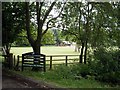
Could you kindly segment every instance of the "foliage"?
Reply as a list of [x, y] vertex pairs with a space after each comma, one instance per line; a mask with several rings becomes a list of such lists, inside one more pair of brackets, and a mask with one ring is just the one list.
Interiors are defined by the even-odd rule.
[[[35, 2], [31, 3], [27, 2], [25, 3], [26, 13], [25, 12], [26, 20], [26, 24], [27, 38], [29, 42], [33, 49], [33, 51], [35, 54], [39, 54], [41, 53], [41, 49], [40, 48], [42, 44], [42, 39], [46, 32], [47, 32], [49, 28], [53, 28], [56, 20], [61, 14], [61, 10], [62, 11], [64, 6], [63, 5], [62, 3], [54, 2], [47, 2], [47, 3], [43, 1], [44, 2]], [[33, 29], [37, 32], [36, 33], [35, 39], [32, 35], [31, 29], [30, 26], [31, 23], [34, 23], [34, 27], [37, 29]], [[58, 14], [57, 16], [54, 16], [51, 12], [54, 10], [56, 10]], [[60, 5], [63, 7], [59, 7]], [[57, 6], [58, 5], [58, 8]], [[31, 20], [32, 19], [34, 20]]]
[[120, 66], [119, 62], [120, 63], [119, 59], [120, 55], [120, 51], [118, 50], [113, 52], [113, 51], [111, 52], [106, 50], [102, 48], [100, 49], [95, 52], [94, 61], [91, 61], [87, 64], [77, 64], [71, 65], [67, 67], [64, 65], [57, 66], [54, 71], [55, 72], [59, 75], [61, 79], [62, 78], [66, 79], [70, 78], [74, 80], [75, 79], [79, 80], [83, 78], [86, 78], [92, 80], [90, 79], [94, 80], [98, 80], [104, 82], [115, 84], [119, 84], [120, 80]]
[[120, 55], [120, 51], [119, 50], [114, 52], [108, 52], [104, 49], [99, 49], [101, 50], [96, 51], [95, 56], [95, 60], [97, 61], [94, 61], [94, 65], [96, 66], [92, 67], [94, 66], [91, 66], [95, 73], [97, 73], [96, 79], [97, 79], [101, 81], [107, 82], [118, 83], [120, 82], [120, 73], [119, 75], [120, 71], [120, 63], [119, 65], [120, 60], [119, 62], [120, 58], [119, 59]]
[[36, 80], [40, 80], [41, 82], [41, 80], [47, 83], [50, 83], [50, 85], [52, 84], [58, 87], [65, 88], [63, 87], [68, 88], [104, 88], [111, 87], [109, 84], [105, 83], [101, 83], [93, 79], [83, 79], [85, 78], [76, 79], [75, 80], [74, 75], [75, 74], [71, 73], [71, 68], [72, 70], [71, 66], [69, 67], [64, 66], [66, 65], [59, 65], [61, 66], [56, 66], [58, 67], [54, 70], [52, 70], [45, 72], [35, 72], [27, 70], [26, 70], [22, 72], [14, 71], [15, 72], [19, 74], [24, 75], [24, 76], [32, 78]]
[[[61, 6], [64, 7], [62, 3], [52, 2], [51, 3], [41, 2], [29, 3], [27, 2], [23, 4], [21, 3], [3, 3], [2, 11], [3, 13], [2, 17], [3, 19], [3, 27], [2, 25], [3, 33], [3, 46], [6, 45], [7, 47], [11, 45], [15, 40], [16, 38], [18, 44], [21, 44], [29, 42], [32, 47], [35, 54], [39, 54], [41, 50], [40, 48], [41, 44], [53, 44], [54, 42], [51, 32], [48, 32], [48, 29], [57, 26], [54, 24], [59, 24], [63, 29], [62, 34], [65, 35], [66, 40], [76, 41], [77, 42], [82, 46], [80, 54], [81, 57], [80, 60], [84, 60], [84, 64], [80, 64], [67, 67], [63, 65], [57, 67], [54, 72], [56, 77], [67, 79], [69, 78], [74, 79], [74, 77], [79, 76], [83, 78], [89, 78], [93, 76], [96, 79], [101, 81], [115, 83], [119, 83], [120, 81], [120, 50], [114, 51], [106, 50], [110, 47], [115, 47], [120, 48], [120, 35], [119, 16], [120, 3], [118, 2], [90, 2], [84, 1], [86, 2], [67, 2], [66, 7], [61, 9]], [[26, 26], [22, 25], [25, 23], [24, 19], [26, 18], [26, 24], [27, 37], [28, 41], [24, 38], [17, 38], [21, 30]], [[58, 17], [54, 17], [51, 13], [53, 9], [59, 13]], [[91, 56], [88, 52], [88, 47], [92, 48], [94, 50]], [[87, 58], [86, 56], [89, 56], [89, 60], [88, 64], [85, 63]], [[23, 7], [25, 7], [26, 12], [23, 12]], [[43, 29], [44, 25], [46, 26], [46, 29]], [[23, 31], [22, 35], [26, 35]], [[59, 17], [58, 21], [55, 20]], [[52, 73], [49, 74], [52, 75]], [[9, 49], [8, 52], [9, 54]]]
[[74, 77], [72, 71], [71, 73], [71, 68], [66, 66], [64, 65], [66, 64], [60, 64], [62, 65], [58, 65], [57, 68], [56, 66], [54, 72], [58, 74], [58, 76], [61, 76], [59, 77], [63, 79], [67, 79], [71, 78], [72, 79]]
[[11, 45], [13, 46], [22, 47], [25, 46], [23, 47], [30, 46], [29, 42], [28, 41], [25, 37], [18, 37], [18, 39]]
[[89, 65], [83, 64], [79, 64], [72, 66], [72, 70], [71, 70], [73, 74], [75, 74], [77, 76], [82, 76], [83, 78], [87, 78], [88, 75], [91, 75], [91, 77], [93, 73], [91, 67], [87, 66]]
[[48, 32], [47, 30], [47, 34], [46, 32], [42, 39], [42, 45], [54, 45], [55, 43], [53, 34], [50, 30]]
[[[30, 46], [29, 42], [27, 38], [25, 30], [21, 30], [23, 31], [19, 34], [18, 35], [17, 41], [16, 39], [15, 42], [11, 45], [14, 46], [20, 46], [18, 47], [23, 46]], [[51, 31], [48, 31], [43, 37], [41, 43], [42, 41], [42, 45], [54, 45], [55, 44], [53, 35]], [[36, 37], [35, 34], [34, 29], [33, 31], [33, 37], [35, 38]], [[31, 27], [31, 29], [32, 29], [32, 28]]]
[[20, 33], [19, 32], [18, 36], [12, 45], [13, 46], [18, 46], [16, 47], [25, 46], [30, 46], [30, 45], [27, 39], [25, 30], [23, 28]]
[[[84, 1], [86, 2], [71, 2], [67, 3], [62, 15], [63, 32], [65, 33], [65, 37], [66, 36], [70, 35], [71, 36], [70, 40], [74, 40], [79, 43], [82, 47], [81, 48], [81, 53], [80, 51], [81, 57], [81, 61], [84, 53], [84, 61], [86, 61], [86, 57], [88, 53], [88, 45], [94, 49], [102, 47], [108, 47], [113, 45], [114, 46], [118, 46], [119, 48], [119, 40], [120, 36], [119, 24], [118, 20], [119, 21], [118, 17], [120, 3], [118, 2], [98, 2], [100, 3], [94, 2], [90, 2]], [[109, 8], [109, 10], [105, 9], [108, 8]], [[74, 39], [71, 39], [72, 38]]]
[[5, 46], [6, 53], [9, 54], [10, 49], [11, 45], [17, 38], [19, 33], [21, 32], [22, 28], [24, 28], [24, 9], [23, 11], [24, 5], [21, 3], [13, 2], [15, 3], [6, 2], [8, 3], [4, 2], [2, 4], [2, 15], [3, 13], [2, 18], [2, 44], [4, 48]]

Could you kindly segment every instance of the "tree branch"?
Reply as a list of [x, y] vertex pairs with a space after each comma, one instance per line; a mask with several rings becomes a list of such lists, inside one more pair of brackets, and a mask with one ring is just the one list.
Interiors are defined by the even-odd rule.
[[39, 17], [41, 17], [41, 10], [44, 2], [40, 2], [39, 14]]
[[[37, 18], [37, 22], [38, 24], [39, 25], [39, 21], [40, 17], [38, 16], [40, 16], [39, 9], [39, 2], [36, 2], [36, 8]], [[38, 25], [38, 28], [40, 27]]]
[[79, 38], [77, 34], [68, 30], [66, 32], [70, 34], [75, 36], [75, 37], [79, 39]]
[[49, 8], [46, 12], [44, 17], [43, 20], [43, 25], [44, 23], [47, 18], [47, 17], [51, 11], [56, 2], [53, 2]]
[[28, 39], [28, 37], [26, 36], [18, 35], [18, 37], [23, 38], [24, 37]]
[[29, 2], [25, 2], [26, 12], [26, 26], [27, 36], [29, 41], [31, 45], [35, 42], [34, 41], [31, 34], [30, 29], [30, 20], [29, 7]]
[[41, 38], [42, 30], [42, 26], [43, 26], [41, 21], [40, 18], [42, 5], [44, 3], [41, 2], [40, 8], [39, 6], [39, 2], [36, 2], [36, 7], [37, 19], [37, 23], [38, 27], [37, 32], [37, 40], [36, 41], [40, 42]]
[[63, 10], [66, 3], [67, 2], [65, 2], [59, 14], [55, 17], [51, 19], [47, 22], [47, 24], [46, 28], [47, 26], [46, 30], [41, 34], [43, 35], [47, 32], [50, 27], [49, 28], [49, 23], [53, 20], [57, 19], [61, 14]]

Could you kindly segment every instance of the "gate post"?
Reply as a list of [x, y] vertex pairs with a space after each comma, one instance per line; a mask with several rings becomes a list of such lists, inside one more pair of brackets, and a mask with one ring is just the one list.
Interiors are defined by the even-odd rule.
[[50, 56], [50, 71], [52, 68], [52, 56]]
[[13, 53], [11, 53], [9, 54], [7, 60], [8, 58], [9, 68], [10, 69], [14, 68], [13, 67]]

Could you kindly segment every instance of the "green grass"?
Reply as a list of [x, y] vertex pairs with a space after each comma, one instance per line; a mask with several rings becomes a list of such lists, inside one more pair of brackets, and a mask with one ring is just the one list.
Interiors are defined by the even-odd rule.
[[[64, 46], [42, 46], [41, 49], [41, 53], [47, 55], [45, 56], [55, 55], [79, 55], [79, 53], [74, 51], [74, 47]], [[21, 57], [23, 53], [32, 52], [33, 51], [31, 47], [12, 47], [10, 52], [14, 54], [15, 56], [20, 55]], [[53, 64], [65, 63], [65, 56], [63, 57], [54, 57], [51, 59], [56, 60], [64, 59], [61, 61], [54, 61]], [[69, 56], [68, 59], [73, 59], [77, 58], [78, 60], [79, 56], [73, 56], [71, 57]], [[50, 57], [46, 57], [46, 60], [50, 60]], [[75, 61], [72, 60], [70, 61], [68, 61], [68, 63], [73, 62]], [[49, 64], [51, 62], [48, 61], [45, 63]], [[20, 59], [21, 61], [21, 58]]]
[[[29, 69], [26, 69], [22, 72], [18, 71], [14, 71], [14, 72], [22, 75], [28, 77], [38, 80], [41, 80], [52, 84], [59, 87], [66, 88], [108, 88], [112, 87], [110, 85], [106, 83], [102, 83], [97, 81], [93, 79], [88, 79], [82, 78], [79, 80], [75, 80], [75, 78], [71, 77], [73, 78], [65, 78], [62, 76], [67, 75], [69, 76], [67, 72], [65, 71], [69, 71], [66, 68], [58, 69], [58, 71], [53, 70], [49, 71], [51, 70], [48, 71], [47, 69], [47, 72], [35, 72], [31, 71], [30, 67]], [[65, 47], [49, 46], [43, 46], [41, 49], [43, 54], [48, 55], [79, 55], [79, 53], [74, 52], [74, 48], [72, 47]], [[14, 55], [20, 55], [21, 57], [22, 53], [31, 52], [32, 52], [32, 48], [30, 47], [12, 47], [11, 50], [12, 53], [14, 53]]]
[[41, 80], [56, 86], [58, 87], [65, 88], [109, 88], [111, 87], [107, 84], [98, 82], [99, 81], [87, 79], [81, 78], [80, 80], [70, 79], [71, 78], [67, 79], [61, 78], [61, 77], [57, 75], [58, 74], [53, 71], [48, 71], [44, 73], [45, 72], [38, 72], [28, 71], [30, 70], [26, 71], [28, 70], [22, 72], [14, 71], [17, 73], [28, 77], [32, 78], [36, 80]]
[[[42, 46], [41, 49], [41, 53], [47, 55], [79, 55], [79, 53], [74, 51], [74, 47], [65, 46], [67, 47], [61, 46]], [[14, 54], [15, 55], [20, 55], [20, 57], [23, 53], [32, 52], [33, 51], [31, 47], [12, 47], [10, 52]]]

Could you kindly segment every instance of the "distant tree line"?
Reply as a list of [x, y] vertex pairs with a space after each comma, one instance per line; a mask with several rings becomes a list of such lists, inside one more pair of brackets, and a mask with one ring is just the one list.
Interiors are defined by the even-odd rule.
[[[30, 44], [28, 40], [25, 36], [25, 33], [23, 32], [19, 34], [17, 38], [18, 39], [13, 42], [15, 43], [12, 43], [12, 46], [17, 46], [21, 47], [30, 46]], [[45, 45], [55, 45], [55, 42], [53, 32], [50, 30], [43, 36], [41, 44], [44, 46]]]

